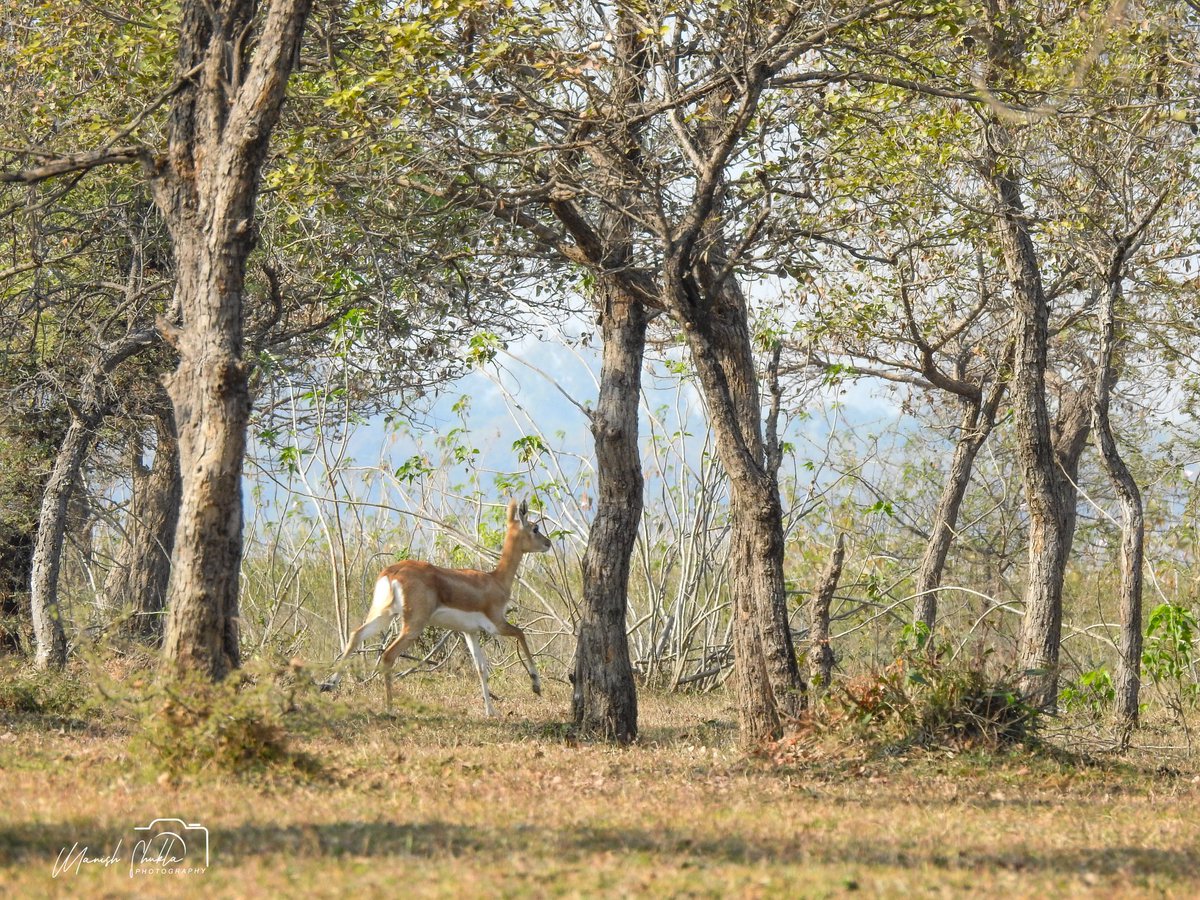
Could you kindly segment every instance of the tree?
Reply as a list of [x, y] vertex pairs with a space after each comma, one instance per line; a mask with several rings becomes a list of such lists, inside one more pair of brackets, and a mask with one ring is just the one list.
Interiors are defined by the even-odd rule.
[[[1127, 202], [1153, 184], [1164, 157], [1148, 168], [1139, 160], [1145, 144], [1131, 155], [1105, 153], [1107, 142], [1093, 136], [1105, 133], [1108, 104], [1131, 101], [1122, 85], [1132, 82], [1133, 60], [1145, 57], [1146, 46], [1124, 17], [1128, 3], [1113, 4], [1092, 35], [1079, 72], [1098, 83], [1090, 100], [1091, 133], [1058, 137], [1075, 167], [1071, 174], [1051, 180], [1066, 192], [1088, 185], [1092, 195], [1079, 212], [1094, 235], [1117, 235], [1111, 263], [1101, 259], [1082, 281], [1094, 286], [1090, 306], [1100, 297], [1100, 359], [1094, 389], [1085, 376], [1081, 388], [1068, 387], [1049, 367], [1052, 303], [1043, 283], [1042, 263], [1034, 235], [1035, 219], [1025, 203], [1024, 171], [1030, 168], [1025, 121], [1044, 134], [1038, 123], [1055, 112], [1052, 106], [1025, 104], [1025, 114], [1010, 107], [1032, 77], [1023, 60], [1030, 33], [1041, 24], [1033, 13], [995, 2], [988, 7], [986, 47], [989, 89], [1003, 93], [1004, 100], [994, 99], [986, 129], [985, 172], [997, 200], [998, 231], [1014, 299], [1014, 412], [1030, 516], [1029, 571], [1017, 662], [1025, 692], [1037, 704], [1050, 709], [1056, 704], [1061, 636], [1063, 578], [1075, 530], [1079, 458], [1094, 423], [1102, 429], [1098, 437], [1104, 463], [1118, 493], [1126, 518], [1122, 616], [1137, 619], [1134, 607], [1140, 605], [1140, 501], [1135, 484], [1119, 458], [1107, 419], [1108, 396], [1116, 377], [1112, 364], [1112, 309], [1129, 247], [1162, 205], [1164, 193], [1138, 225], [1121, 237], [1125, 224], [1138, 215]], [[1141, 664], [1130, 659], [1130, 640], [1122, 639], [1123, 717], [1129, 723], [1130, 668]], [[1051, 422], [1046, 386], [1059, 381], [1058, 421]], [[1153, 104], [1164, 99], [1152, 80], [1148, 94], [1135, 86], [1139, 102]], [[1105, 63], [1122, 72], [1123, 78], [1105, 85]], [[1160, 156], [1170, 143], [1155, 142], [1151, 155]], [[1104, 65], [1098, 61], [1100, 47], [1109, 49]], [[1142, 114], [1138, 131], [1154, 120]], [[1153, 117], [1170, 123], [1162, 108]], [[1070, 209], [1072, 200], [1066, 196], [1059, 209]], [[1067, 267], [1084, 268], [1067, 256]], [[1126, 40], [1137, 50], [1128, 54]]]
[[[238, 665], [237, 598], [241, 544], [241, 477], [249, 412], [248, 365], [243, 356], [245, 263], [255, 240], [255, 201], [268, 143], [283, 104], [287, 79], [298, 53], [311, 0], [273, 0], [261, 8], [251, 0], [233, 0], [220, 4], [186, 2], [181, 7], [175, 84], [150, 109], [169, 103], [165, 153], [159, 155], [141, 143], [118, 146], [111, 139], [96, 150], [46, 159], [42, 164], [3, 176], [5, 180], [32, 183], [109, 164], [138, 163], [149, 178], [156, 204], [170, 231], [176, 278], [174, 302], [182, 323], [159, 322], [179, 355], [179, 365], [167, 380], [178, 429], [183, 488], [170, 589], [166, 657], [173, 668], [219, 678]], [[140, 122], [140, 117], [117, 135], [126, 138]]]
[[139, 433], [130, 440], [131, 492], [126, 518], [126, 538], [104, 583], [103, 593], [109, 604], [119, 607], [123, 616], [122, 631], [157, 646], [162, 643], [167, 590], [171, 568], [170, 564], [182, 487], [176, 432], [169, 398], [159, 389], [152, 404], [154, 455], [151, 465], [145, 466], [143, 441]]
[[177, 280], [175, 298], [183, 324], [171, 337], [181, 361], [165, 383], [175, 411], [183, 487], [169, 593], [165, 653], [171, 667], [219, 678], [240, 663], [237, 629], [242, 517], [241, 476], [249, 414], [248, 365], [243, 356], [245, 262], [254, 243], [255, 200], [268, 143], [283, 104], [287, 79], [297, 55], [311, 0], [272, 0], [261, 13], [251, 0], [235, 0], [214, 10], [201, 3], [185, 3], [181, 25], [178, 70], [183, 85], [171, 108], [166, 159], [155, 163], [154, 196], [171, 232]]
[[[1028, 566], [1017, 662], [1027, 694], [1044, 707], [1056, 702], [1062, 619], [1063, 584], [1076, 529], [1081, 458], [1094, 422], [1103, 421], [1093, 388], [1113, 376], [1094, 367], [1090, 317], [1114, 278], [1109, 271], [1115, 251], [1135, 226], [1177, 167], [1178, 98], [1171, 95], [1185, 79], [1165, 48], [1187, 32], [1179, 7], [1136, 9], [1124, 2], [1095, 4], [1088, 17], [1069, 9], [987, 0], [981, 3], [947, 4], [908, 35], [906, 55], [865, 53], [838, 77], [853, 90], [852, 108], [862, 117], [881, 114], [897, 90], [919, 98], [904, 141], [887, 134], [882, 154], [865, 154], [874, 165], [889, 152], [903, 159], [926, 135], [933, 139], [916, 161], [945, 170], [927, 195], [904, 190], [937, 228], [929, 243], [913, 242], [924, 255], [962, 242], [987, 263], [999, 256], [1013, 309], [1011, 364], [1007, 383], [1029, 514]], [[926, 358], [940, 327], [913, 320], [910, 304], [900, 295], [914, 346]], [[883, 182], [889, 186], [907, 177], [893, 167]], [[934, 564], [935, 541], [930, 541], [924, 562]], [[952, 472], [960, 472], [963, 453], [956, 453]], [[962, 424], [968, 428], [974, 416], [968, 405]], [[891, 215], [889, 232], [905, 233]], [[954, 497], [952, 477], [942, 500]]]
[[[756, 144], [781, 125], [759, 106], [773, 79], [810, 51], [892, 4], [844, 4], [831, 16], [815, 4], [747, 10], [700, 3], [674, 14], [624, 3], [612, 10], [561, 7], [494, 20], [470, 17], [458, 46], [469, 50], [461, 57], [445, 50], [442, 63], [463, 74], [430, 91], [431, 118], [423, 126], [430, 137], [405, 184], [463, 208], [476, 209], [514, 226], [523, 251], [530, 240], [543, 251], [587, 271], [607, 314], [616, 290], [668, 315], [674, 335], [687, 346], [716, 429], [719, 453], [733, 485], [735, 644], [743, 735], [749, 742], [780, 733], [781, 721], [804, 705], [804, 687], [792, 644], [783, 570], [784, 534], [776, 473], [780, 448], [763, 416], [750, 305], [738, 280], [757, 248], [765, 217], [759, 210], [769, 195], [759, 178], [732, 174], [759, 165]], [[610, 561], [589, 571], [623, 573], [621, 545], [603, 541], [597, 547]], [[635, 52], [622, 48], [623, 20], [636, 23], [643, 45]], [[608, 622], [623, 620], [623, 601], [606, 605]], [[640, 483], [625, 478], [625, 508]], [[637, 135], [638, 152], [630, 153], [630, 135]], [[634, 252], [611, 252], [625, 244]]]

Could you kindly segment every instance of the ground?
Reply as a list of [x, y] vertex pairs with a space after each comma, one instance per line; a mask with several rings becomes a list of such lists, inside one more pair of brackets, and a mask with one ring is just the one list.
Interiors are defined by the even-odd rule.
[[[347, 688], [293, 745], [322, 764], [308, 775], [271, 770], [249, 777], [212, 771], [180, 776], [158, 773], [130, 753], [130, 723], [64, 719], [0, 712], [0, 896], [418, 896], [625, 896], [786, 897], [942, 895], [1003, 896], [1200, 896], [1200, 779], [1185, 756], [1144, 752], [1128, 759], [1048, 753], [911, 752], [889, 756], [749, 755], [737, 748], [728, 697], [645, 694], [641, 704], [642, 741], [628, 750], [574, 742], [562, 724], [569, 706], [568, 685], [549, 684], [544, 698], [533, 697], [522, 675], [505, 673], [495, 680], [501, 718], [485, 720], [472, 678], [439, 674], [408, 678], [396, 686], [404, 704], [393, 719], [379, 715], [379, 684]], [[208, 829], [210, 862], [203, 874], [129, 874], [132, 827], [174, 816]], [[54, 874], [56, 861], [86, 846], [88, 857], [119, 856], [115, 865], [81, 863]]]

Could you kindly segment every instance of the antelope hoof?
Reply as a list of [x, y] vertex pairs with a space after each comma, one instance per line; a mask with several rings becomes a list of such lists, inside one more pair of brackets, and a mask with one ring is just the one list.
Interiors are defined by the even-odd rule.
[[535, 695], [541, 696], [542, 692], [542, 688], [541, 684], [540, 679], [535, 677], [532, 681], [532, 689]]

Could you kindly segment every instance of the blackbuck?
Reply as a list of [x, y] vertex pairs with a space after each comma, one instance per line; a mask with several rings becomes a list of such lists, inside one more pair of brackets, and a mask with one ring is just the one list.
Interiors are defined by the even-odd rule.
[[505, 619], [518, 568], [525, 554], [550, 551], [551, 542], [539, 529], [539, 524], [528, 522], [526, 503], [513, 501], [507, 507], [507, 528], [498, 565], [492, 572], [439, 567], [423, 561], [405, 560], [384, 568], [377, 579], [367, 619], [351, 635], [331, 677], [323, 687], [332, 688], [340, 679], [340, 669], [364, 641], [387, 631], [394, 619], [400, 619], [401, 633], [384, 649], [380, 658], [388, 712], [392, 705], [392, 669], [397, 658], [404, 654], [429, 624], [463, 634], [480, 679], [486, 715], [495, 716], [488, 685], [489, 665], [480, 641], [482, 633], [515, 638], [536, 695], [541, 693], [540, 678], [523, 631]]

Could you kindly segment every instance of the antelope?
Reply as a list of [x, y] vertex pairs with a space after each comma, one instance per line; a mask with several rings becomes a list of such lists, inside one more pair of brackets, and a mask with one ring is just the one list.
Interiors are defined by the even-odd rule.
[[405, 560], [386, 567], [379, 573], [366, 621], [352, 633], [330, 679], [322, 687], [330, 690], [340, 679], [340, 668], [365, 640], [386, 631], [397, 616], [402, 626], [398, 637], [383, 650], [379, 663], [383, 671], [387, 712], [392, 710], [392, 669], [396, 659], [416, 641], [428, 624], [463, 634], [479, 676], [486, 716], [495, 716], [488, 685], [489, 665], [480, 641], [481, 633], [515, 638], [535, 694], [541, 695], [541, 682], [523, 630], [505, 620], [517, 571], [524, 554], [550, 551], [552, 542], [539, 531], [539, 524], [528, 522], [526, 502], [511, 501], [507, 506], [507, 528], [499, 561], [493, 572], [439, 567], [423, 561]]

